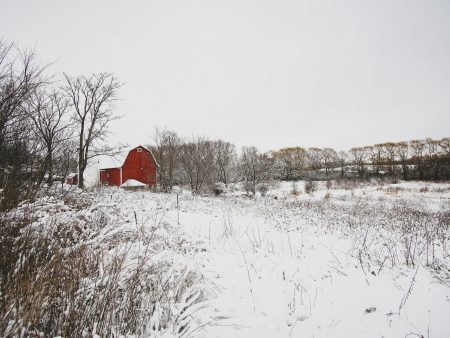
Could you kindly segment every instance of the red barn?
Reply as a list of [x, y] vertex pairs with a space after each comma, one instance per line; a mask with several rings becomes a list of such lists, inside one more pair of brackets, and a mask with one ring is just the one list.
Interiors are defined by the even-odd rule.
[[76, 173], [70, 173], [66, 178], [65, 182], [69, 185], [77, 185], [78, 183], [78, 174]]
[[149, 186], [156, 186], [157, 180], [157, 167], [158, 165], [151, 151], [141, 146], [139, 146], [129, 151], [121, 167], [100, 168], [100, 183], [102, 184], [114, 186], [120, 186], [130, 180], [134, 180]]

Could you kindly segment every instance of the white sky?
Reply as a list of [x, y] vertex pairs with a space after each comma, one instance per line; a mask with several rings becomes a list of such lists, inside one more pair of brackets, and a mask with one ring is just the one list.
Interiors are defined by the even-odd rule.
[[23, 47], [36, 47], [42, 61], [54, 61], [53, 71], [77, 75], [105, 71], [113, 72], [123, 83], [117, 111], [125, 117], [112, 126], [111, 142], [148, 143], [155, 126], [166, 127], [186, 136], [199, 135], [225, 139], [239, 145], [254, 145], [266, 150], [289, 146], [332, 146], [338, 150], [381, 142], [430, 137], [438, 138], [450, 135], [450, 1], [416, 0], [339, 0], [281, 1], [272, 0], [98, 1], [41, 1], [0, 0], [0, 37], [17, 42]]

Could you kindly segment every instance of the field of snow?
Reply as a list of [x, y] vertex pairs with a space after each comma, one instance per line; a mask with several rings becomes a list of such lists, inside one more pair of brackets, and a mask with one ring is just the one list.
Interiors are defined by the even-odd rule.
[[[187, 196], [181, 199], [180, 226], [186, 233], [205, 242], [206, 249], [195, 254], [193, 260], [202, 264], [205, 276], [219, 287], [220, 292], [212, 303], [225, 319], [209, 323], [204, 329], [204, 337], [403, 337], [408, 334], [427, 337], [448, 337], [450, 330], [448, 315], [450, 311], [450, 259], [447, 251], [442, 250], [449, 238], [450, 185], [406, 183], [383, 186], [368, 186], [351, 190], [331, 189], [327, 192], [323, 183], [313, 195], [291, 196], [292, 184], [284, 182], [266, 197], [254, 199], [243, 197], [202, 198]], [[431, 257], [409, 257], [418, 261], [407, 267], [403, 242], [408, 236], [394, 228], [405, 226], [402, 222], [415, 217], [431, 229], [434, 217], [442, 217], [445, 240], [433, 249], [440, 252], [433, 263], [437, 269], [431, 269]], [[420, 212], [428, 213], [422, 217], [413, 213]], [[423, 246], [417, 245], [416, 251], [425, 250]], [[176, 216], [171, 213], [172, 223]], [[383, 249], [390, 246], [392, 251]]]
[[[151, 268], [139, 283], [139, 287], [128, 296], [140, 298], [139, 329], [129, 333], [146, 337], [342, 337], [450, 337], [450, 259], [448, 247], [450, 240], [450, 184], [407, 182], [395, 184], [349, 184], [328, 188], [320, 181], [316, 191], [305, 195], [302, 182], [296, 185], [297, 194], [292, 194], [293, 183], [283, 182], [272, 186], [267, 195], [250, 198], [238, 191], [220, 196], [194, 196], [185, 190], [178, 195], [108, 188], [73, 195], [72, 199], [90, 197], [85, 207], [74, 208], [67, 205], [74, 202], [59, 202], [50, 198], [19, 209], [19, 213], [33, 211], [33, 226], [48, 230], [56, 223], [76, 219], [83, 229], [74, 243], [101, 250], [104, 260], [94, 282], [85, 287], [94, 290], [99, 283], [107, 283], [109, 267], [116, 257], [124, 257], [119, 285], [128, 285], [132, 271], [147, 264]], [[111, 318], [112, 332], [123, 333], [116, 321]], [[96, 323], [85, 332], [102, 334]], [[122, 292], [117, 304], [124, 303]], [[96, 228], [88, 227], [96, 219]], [[118, 305], [113, 309], [122, 316]], [[158, 289], [161, 297], [153, 297]]]

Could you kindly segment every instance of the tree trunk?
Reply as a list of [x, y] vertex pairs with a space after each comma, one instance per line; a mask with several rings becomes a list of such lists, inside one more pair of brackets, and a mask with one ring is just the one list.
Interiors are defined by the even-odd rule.
[[434, 164], [434, 180], [439, 180], [439, 166], [438, 159], [437, 159]]
[[78, 170], [78, 186], [80, 189], [84, 189], [85, 188], [84, 181], [84, 172], [86, 168], [86, 161], [84, 158], [83, 153], [80, 153], [81, 158], [79, 159]]
[[84, 189], [84, 170], [79, 169], [78, 178], [78, 186], [80, 189]]
[[405, 164], [402, 166], [403, 180], [405, 180], [406, 181], [408, 177], [406, 176], [408, 176], [407, 173], [407, 166]]
[[48, 155], [48, 178], [47, 182], [49, 186], [52, 186], [53, 184], [53, 157], [52, 152], [49, 152]]
[[419, 179], [422, 180], [423, 180], [424, 176], [423, 174], [423, 170], [421, 162], [418, 162], [417, 166], [418, 168]]

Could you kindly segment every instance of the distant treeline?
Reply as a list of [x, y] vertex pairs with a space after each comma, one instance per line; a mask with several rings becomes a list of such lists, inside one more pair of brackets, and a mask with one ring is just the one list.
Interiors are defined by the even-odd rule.
[[450, 138], [418, 140], [407, 142], [391, 142], [369, 146], [352, 148], [348, 152], [335, 150], [331, 148], [313, 148], [291, 147], [269, 152], [261, 152], [255, 147], [244, 147], [238, 152], [234, 144], [221, 140], [211, 140], [200, 136], [188, 139], [179, 137], [174, 131], [156, 130], [153, 145], [149, 145], [159, 164], [159, 182], [162, 189], [168, 191], [175, 185], [181, 184], [189, 186], [193, 192], [199, 192], [208, 188], [213, 188], [219, 183], [226, 184], [234, 182], [243, 182], [248, 192], [255, 193], [258, 186], [272, 179], [284, 180], [358, 178], [382, 177], [399, 178], [406, 180], [418, 179], [423, 180], [450, 180]]
[[424, 140], [414, 140], [407, 142], [389, 142], [377, 144], [370, 146], [351, 148], [348, 152], [342, 151], [337, 152], [331, 148], [313, 148], [305, 149], [298, 147], [286, 148], [273, 152], [274, 156], [280, 163], [282, 171], [278, 173], [278, 177], [287, 180], [292, 180], [313, 176], [320, 177], [324, 179], [331, 178], [356, 177], [360, 178], [381, 177], [400, 178], [406, 180], [418, 179], [423, 180], [450, 180], [450, 138], [444, 138], [436, 140], [428, 138]]

